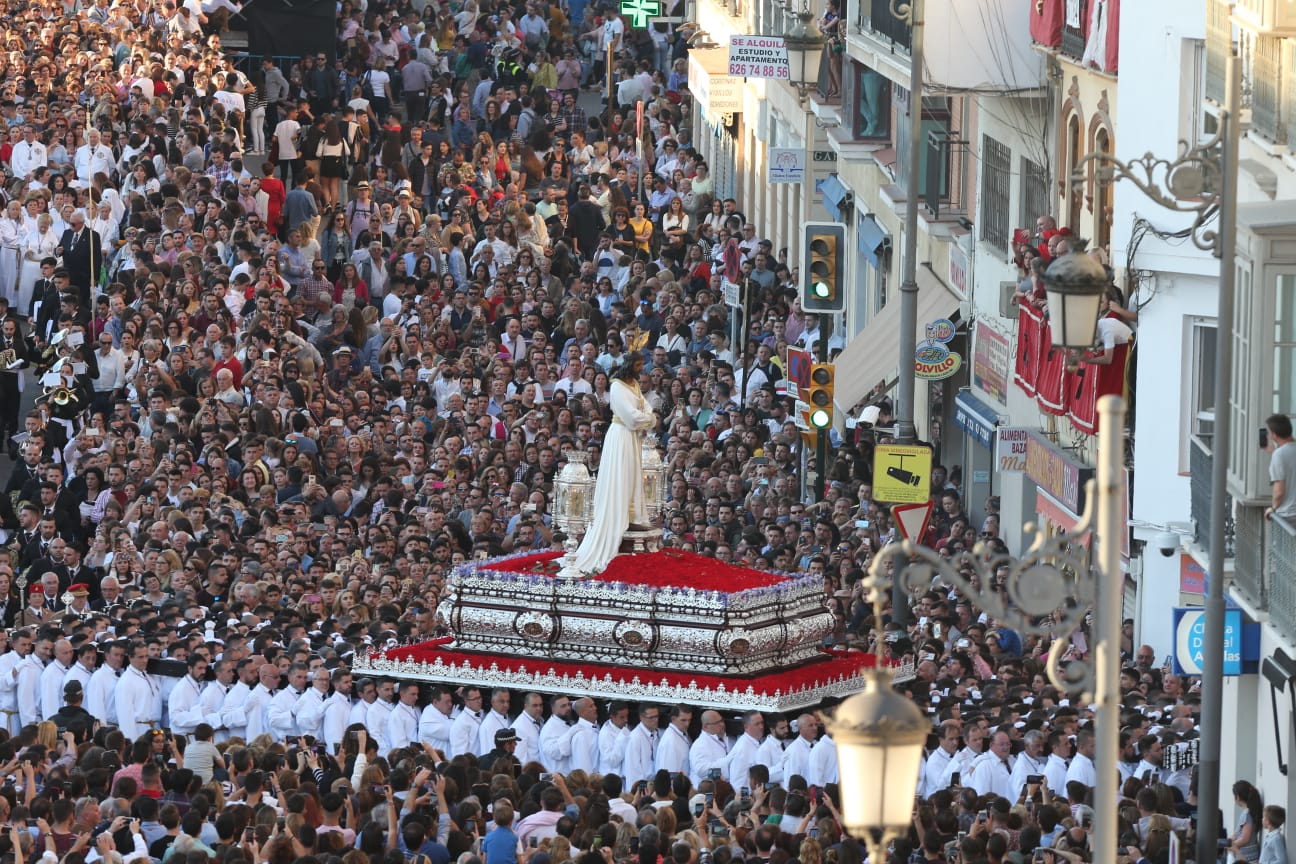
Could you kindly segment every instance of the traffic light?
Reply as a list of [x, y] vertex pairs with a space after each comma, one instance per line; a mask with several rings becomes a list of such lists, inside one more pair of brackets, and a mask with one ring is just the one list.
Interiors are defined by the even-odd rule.
[[804, 238], [802, 308], [808, 312], [836, 313], [844, 311], [845, 300], [844, 283], [844, 255], [846, 248], [845, 236], [846, 226], [841, 223], [808, 223], [805, 227]]
[[833, 398], [835, 369], [832, 364], [818, 363], [812, 365], [810, 376], [810, 386], [807, 401], [809, 408], [808, 422], [812, 429], [823, 430], [831, 428], [833, 424], [834, 408]]

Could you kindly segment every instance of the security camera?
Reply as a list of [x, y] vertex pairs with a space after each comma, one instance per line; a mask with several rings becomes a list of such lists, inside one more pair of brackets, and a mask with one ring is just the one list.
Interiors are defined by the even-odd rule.
[[1178, 535], [1170, 531], [1164, 531], [1157, 534], [1155, 541], [1157, 547], [1163, 557], [1171, 557], [1179, 548], [1180, 543]]

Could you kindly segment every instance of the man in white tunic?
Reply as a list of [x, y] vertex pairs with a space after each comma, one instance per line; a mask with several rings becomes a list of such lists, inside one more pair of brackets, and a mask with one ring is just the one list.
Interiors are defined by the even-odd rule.
[[76, 652], [76, 659], [64, 675], [63, 685], [75, 681], [81, 685], [83, 693], [87, 692], [97, 665], [98, 655], [98, 646], [93, 642], [85, 642]]
[[660, 737], [658, 727], [660, 715], [657, 705], [642, 705], [639, 710], [639, 723], [629, 732], [624, 753], [622, 775], [627, 791], [632, 791], [637, 782], [650, 779], [654, 769], [655, 752]]
[[523, 710], [511, 725], [518, 737], [514, 755], [523, 766], [529, 761], [543, 761], [540, 749], [540, 734], [544, 723], [543, 712], [543, 697], [537, 693], [531, 692], [524, 695]]
[[64, 704], [63, 691], [63, 680], [73, 664], [73, 650], [70, 640], [60, 639], [53, 644], [53, 661], [42, 670], [40, 679], [41, 717], [47, 720], [52, 718]]
[[1085, 728], [1077, 731], [1075, 747], [1076, 753], [1069, 766], [1066, 778], [1067, 782], [1078, 781], [1091, 788], [1096, 784], [1096, 770], [1093, 758], [1096, 747], [1095, 735], [1091, 729]]
[[729, 747], [725, 730], [725, 722], [721, 714], [714, 710], [703, 711], [701, 720], [702, 726], [701, 732], [691, 747], [689, 756], [690, 776], [694, 786], [699, 785], [703, 780], [710, 779], [709, 774], [714, 770], [718, 770], [720, 777], [724, 778], [727, 765]]
[[569, 723], [572, 718], [570, 697], [560, 695], [550, 698], [550, 716], [542, 728], [540, 735], [541, 762], [550, 772], [566, 774], [570, 756], [570, 728]]
[[830, 736], [824, 735], [817, 741], [815, 746], [812, 750], [809, 766], [809, 774], [806, 778], [808, 785], [822, 787], [830, 783], [837, 783], [839, 779], [835, 743]]
[[597, 720], [598, 708], [594, 698], [582, 697], [573, 703], [573, 712], [577, 718], [570, 731], [570, 752], [568, 771], [581, 770], [591, 774], [597, 770], [599, 757]]
[[113, 725], [117, 725], [115, 690], [126, 665], [127, 649], [125, 643], [119, 641], [110, 643], [104, 648], [104, 664], [94, 671], [86, 690], [85, 707], [93, 716]]
[[232, 660], [220, 660], [215, 663], [215, 681], [208, 682], [201, 694], [198, 707], [205, 722], [213, 727], [213, 742], [222, 742], [229, 739], [229, 732], [225, 725], [222, 713], [222, 709], [229, 692], [236, 684], [236, 666]]
[[319, 741], [323, 741], [323, 726], [326, 702], [331, 681], [330, 671], [321, 666], [310, 674], [310, 685], [299, 698], [294, 708], [294, 712], [301, 735], [308, 735]]
[[919, 793], [925, 799], [946, 786], [941, 786], [951, 761], [957, 756], [961, 734], [961, 724], [958, 720], [948, 719], [942, 722], [938, 730], [938, 747], [926, 758], [919, 781]]
[[17, 698], [18, 667], [32, 650], [32, 632], [24, 629], [16, 632], [11, 641], [11, 650], [0, 657], [0, 711], [5, 719], [5, 725], [12, 735], [17, 735], [21, 728], [19, 720]]
[[133, 741], [153, 729], [160, 728], [163, 707], [160, 683], [147, 670], [149, 655], [147, 645], [141, 641], [134, 641], [128, 649], [128, 665], [117, 684], [114, 695], [119, 728], [128, 741]]
[[258, 686], [261, 664], [260, 657], [250, 657], [240, 662], [236, 669], [237, 682], [227, 691], [220, 705], [220, 722], [228, 731], [228, 737], [232, 738], [237, 737], [249, 742], [251, 738], [247, 735], [248, 723], [248, 707], [254, 688]]
[[483, 695], [480, 688], [470, 685], [462, 689], [463, 708], [451, 725], [450, 752], [446, 754], [447, 758], [476, 752], [477, 736], [483, 717]]
[[786, 783], [792, 776], [808, 777], [810, 757], [819, 733], [819, 722], [813, 714], [806, 713], [799, 716], [797, 736], [783, 752], [782, 775]]
[[322, 731], [323, 740], [330, 753], [338, 753], [343, 742], [352, 706], [353, 675], [346, 668], [337, 668], [332, 675], [333, 693], [329, 696], [324, 708]]
[[997, 731], [992, 736], [990, 746], [986, 752], [973, 763], [970, 773], [970, 778], [966, 785], [975, 790], [980, 795], [994, 794], [1005, 798], [1014, 793], [1012, 778], [1013, 761], [1011, 751], [1013, 742], [1006, 731]]
[[309, 669], [305, 664], [295, 663], [288, 670], [288, 685], [273, 696], [267, 707], [267, 722], [271, 733], [276, 740], [281, 742], [302, 735], [294, 711], [298, 700], [305, 691], [308, 679]]
[[390, 714], [388, 720], [386, 739], [389, 743], [392, 750], [407, 747], [419, 740], [418, 733], [420, 714], [417, 705], [419, 695], [418, 684], [414, 682], [404, 682], [399, 689], [398, 700]]
[[281, 677], [278, 668], [274, 664], [266, 663], [260, 667], [258, 683], [252, 690], [244, 704], [244, 714], [246, 725], [246, 740], [250, 741], [261, 735], [271, 731], [268, 720], [268, 709]]
[[751, 766], [760, 762], [759, 753], [765, 732], [763, 715], [758, 711], [748, 711], [743, 715], [744, 725], [744, 732], [738, 739], [730, 750], [726, 773], [729, 782], [737, 789], [749, 785], [748, 772]]
[[600, 757], [599, 772], [603, 774], [621, 774], [628, 732], [629, 705], [622, 701], [613, 701], [609, 706], [608, 719], [600, 729], [599, 742]]
[[444, 687], [438, 687], [433, 690], [431, 701], [421, 712], [419, 727], [419, 740], [430, 745], [448, 757], [449, 753], [452, 724], [453, 696], [450, 690]]
[[377, 683], [376, 688], [377, 697], [367, 710], [365, 724], [370, 731], [378, 747], [378, 752], [383, 755], [389, 752], [392, 748], [386, 737], [387, 729], [387, 721], [394, 706], [395, 694], [394, 682], [387, 680], [382, 680]]
[[178, 734], [191, 735], [200, 723], [206, 722], [207, 718], [200, 703], [204, 689], [207, 685], [206, 674], [208, 667], [208, 660], [202, 654], [192, 654], [188, 661], [188, 672], [172, 690], [168, 699], [168, 717], [171, 731]]
[[688, 773], [688, 760], [691, 743], [687, 733], [693, 717], [692, 708], [676, 705], [669, 710], [669, 722], [662, 732], [655, 756], [655, 770], [666, 770], [670, 773]]
[[504, 688], [497, 688], [491, 693], [490, 704], [490, 709], [483, 718], [478, 730], [478, 735], [475, 753], [479, 756], [483, 756], [495, 749], [495, 732], [510, 727], [509, 714], [511, 698], [510, 690]]
[[38, 635], [34, 642], [32, 652], [26, 656], [18, 666], [17, 693], [19, 720], [23, 726], [40, 722], [41, 718], [41, 707], [40, 679], [52, 653], [52, 643], [47, 636]]
[[[358, 698], [352, 705], [348, 725], [359, 724], [367, 724], [368, 711], [377, 699], [377, 687], [376, 682], [368, 678], [363, 678], [356, 684], [356, 694]], [[377, 735], [370, 735], [376, 741]]]

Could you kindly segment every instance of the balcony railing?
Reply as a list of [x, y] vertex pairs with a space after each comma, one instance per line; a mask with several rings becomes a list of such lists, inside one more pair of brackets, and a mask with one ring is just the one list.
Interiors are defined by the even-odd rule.
[[[1210, 488], [1213, 457], [1208, 444], [1194, 435], [1190, 445], [1190, 511], [1195, 528], [1194, 541], [1209, 553], [1213, 513]], [[1233, 557], [1236, 533], [1233, 514], [1233, 502], [1230, 496], [1225, 502], [1225, 557]]]
[[1271, 517], [1269, 521], [1269, 541], [1266, 547], [1268, 560], [1265, 572], [1268, 590], [1267, 596], [1271, 622], [1280, 632], [1289, 637], [1296, 636], [1296, 528], [1287, 520], [1280, 517]]
[[[1287, 142], [1287, 124], [1283, 112], [1284, 108], [1283, 75], [1285, 71], [1283, 67], [1283, 40], [1271, 37], [1257, 36], [1253, 42], [1250, 79], [1253, 83], [1251, 104], [1252, 112], [1252, 130], [1270, 141], [1281, 144]], [[1289, 81], [1287, 87], [1293, 86]]]
[[1086, 41], [1086, 30], [1088, 26], [1089, 0], [1066, 0], [1066, 13], [1062, 28], [1060, 49], [1062, 54], [1078, 60], [1084, 56]]
[[878, 37], [889, 41], [895, 46], [908, 51], [911, 46], [912, 31], [908, 25], [892, 14], [890, 0], [860, 0], [860, 24], [862, 29], [870, 31]]
[[1232, 45], [1232, 27], [1227, 0], [1207, 0], [1207, 18], [1205, 44], [1206, 59], [1205, 96], [1217, 104], [1223, 104], [1226, 94], [1226, 74], [1225, 67]]
[[1258, 608], [1263, 608], [1267, 601], [1265, 570], [1265, 544], [1266, 524], [1263, 508], [1243, 505], [1235, 507], [1236, 531], [1236, 551], [1233, 580], [1234, 587], [1245, 595]]

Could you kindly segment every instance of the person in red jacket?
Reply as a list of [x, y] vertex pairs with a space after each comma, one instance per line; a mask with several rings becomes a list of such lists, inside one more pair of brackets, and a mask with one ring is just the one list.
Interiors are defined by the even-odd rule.
[[286, 190], [281, 180], [277, 179], [274, 175], [275, 165], [268, 161], [263, 166], [264, 177], [261, 181], [261, 189], [268, 194], [266, 225], [271, 234], [278, 235], [282, 218], [282, 210], [286, 195]]

